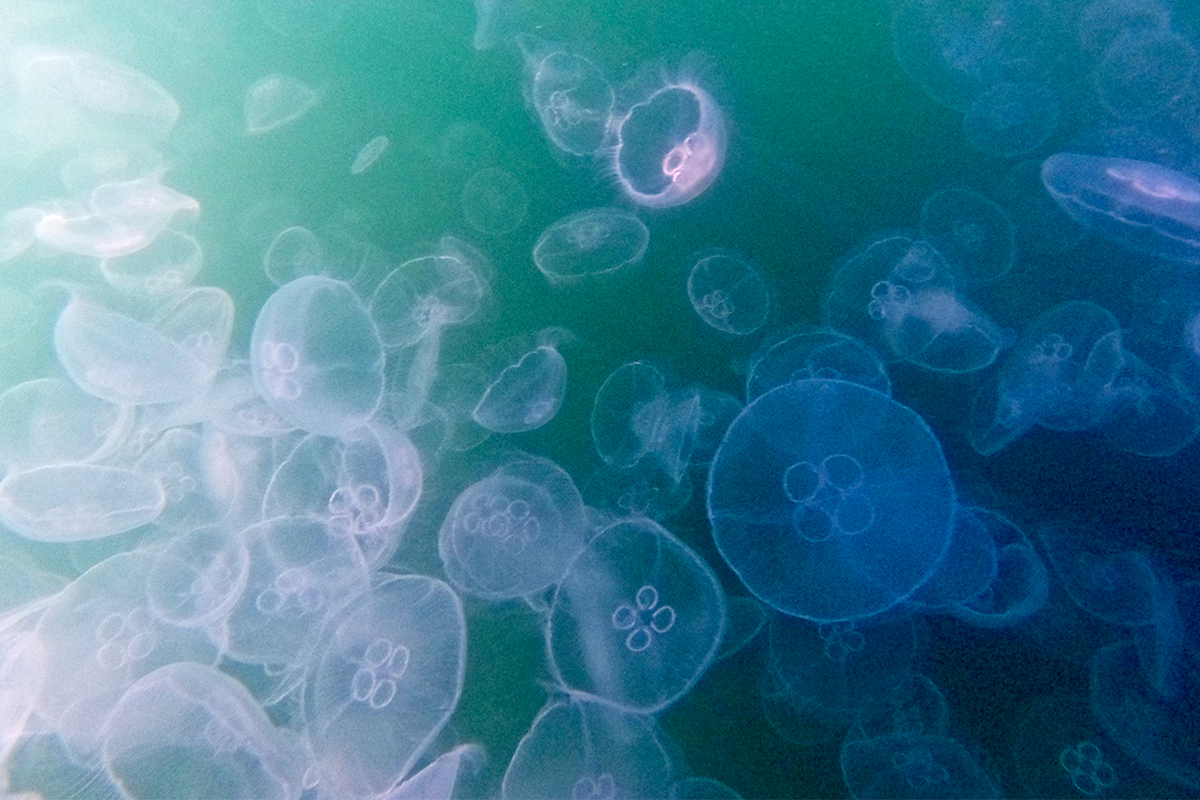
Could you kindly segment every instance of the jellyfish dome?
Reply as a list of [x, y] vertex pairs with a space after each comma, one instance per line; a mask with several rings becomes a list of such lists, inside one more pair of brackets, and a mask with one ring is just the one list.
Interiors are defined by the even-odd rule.
[[707, 502], [715, 543], [728, 564], [759, 599], [781, 612], [821, 623], [875, 616], [906, 598], [935, 572], [949, 544], [956, 498], [942, 448], [927, 425], [916, 413], [879, 392], [858, 384], [834, 380], [806, 380], [784, 384], [756, 398], [730, 426], [710, 468]]
[[625, 115], [614, 121], [615, 141], [612, 157], [612, 166], [619, 185], [628, 197], [638, 204], [653, 208], [669, 208], [689, 202], [709, 188], [719, 175], [724, 164], [727, 139], [723, 113], [710, 94], [690, 79], [668, 81], [629, 108]]

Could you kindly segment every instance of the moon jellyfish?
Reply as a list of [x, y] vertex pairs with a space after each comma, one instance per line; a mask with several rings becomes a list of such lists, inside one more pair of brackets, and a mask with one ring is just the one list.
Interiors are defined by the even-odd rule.
[[667, 743], [650, 716], [622, 712], [610, 706], [581, 699], [551, 703], [540, 711], [527, 734], [521, 739], [504, 775], [500, 796], [505, 800], [557, 798], [660, 798], [666, 796], [674, 774]]
[[406, 261], [387, 275], [375, 290], [369, 302], [370, 316], [377, 326], [385, 346], [390, 348], [412, 346], [444, 327], [465, 323], [477, 313], [488, 294], [488, 282], [482, 259], [454, 239], [447, 237], [440, 244], [435, 253]]
[[1181, 97], [1191, 84], [1197, 60], [1196, 50], [1185, 37], [1174, 31], [1133, 31], [1122, 34], [1108, 47], [1096, 69], [1096, 85], [1102, 104], [1118, 118], [1143, 121], [1159, 112]]
[[108, 284], [121, 291], [138, 294], [159, 295], [180, 290], [196, 277], [203, 265], [203, 251], [198, 241], [190, 235], [168, 229], [159, 234], [150, 244], [135, 253], [102, 259], [100, 263], [100, 271]]
[[299, 441], [288, 457], [276, 469], [262, 496], [262, 514], [267, 519], [283, 516], [300, 516], [322, 520], [356, 544], [367, 564], [376, 569], [386, 563], [398, 546], [405, 526], [421, 495], [423, 483], [423, 469], [418, 451], [403, 433], [383, 425], [373, 424], [337, 438], [310, 435]]
[[607, 139], [615, 98], [612, 88], [598, 67], [586, 58], [564, 50], [553, 50], [543, 55], [540, 51], [549, 49], [530, 37], [520, 35], [517, 40], [525, 57], [528, 80], [527, 95], [537, 114], [543, 130], [554, 146], [567, 153], [580, 156], [592, 155], [602, 148]]
[[559, 582], [551, 608], [546, 637], [551, 667], [560, 683], [571, 693], [580, 693], [631, 713], [654, 713], [674, 703], [692, 687], [714, 659], [726, 625], [725, 597], [714, 573], [698, 555], [662, 527], [647, 519], [618, 522], [597, 534], [577, 556]]
[[716, 330], [735, 335], [746, 335], [759, 329], [766, 321], [771, 305], [768, 288], [759, 270], [743, 260], [721, 252], [702, 256], [691, 269], [687, 283], [687, 293], [693, 308], [705, 323]]
[[495, 168], [486, 168], [476, 173], [467, 181], [462, 194], [462, 211], [469, 225], [477, 231], [490, 235], [502, 235], [517, 230], [524, 220], [530, 199], [516, 177], [506, 170]]
[[302, 277], [322, 274], [325, 258], [324, 249], [318, 237], [308, 229], [301, 226], [291, 226], [279, 232], [270, 243], [263, 257], [263, 267], [268, 279], [278, 287]]
[[554, 285], [573, 283], [591, 277], [613, 273], [627, 266], [641, 261], [649, 243], [649, 232], [644, 223], [631, 213], [620, 209], [599, 208], [581, 211], [558, 220], [545, 229], [534, 245], [532, 257], [537, 268]]
[[13, 532], [34, 540], [50, 542], [67, 542], [107, 537], [128, 531], [155, 520], [163, 510], [167, 499], [160, 483], [138, 471], [94, 464], [54, 464], [23, 471], [9, 471], [0, 482], [0, 522]]
[[177, 662], [216, 663], [217, 648], [203, 628], [176, 626], [157, 616], [145, 589], [156, 560], [151, 553], [136, 551], [112, 556], [87, 570], [53, 599], [37, 623], [36, 632], [45, 650], [44, 685], [55, 687], [53, 692], [43, 692], [37, 702], [37, 711], [74, 751], [83, 755], [93, 754], [102, 746], [102, 724], [131, 683], [159, 668]]
[[965, 188], [948, 188], [935, 193], [924, 203], [921, 213], [921, 234], [946, 260], [953, 268], [955, 278], [964, 285], [975, 285], [993, 282], [1007, 274], [1015, 261], [1016, 249], [1013, 224], [1003, 209], [980, 193]]
[[331, 620], [305, 688], [305, 718], [315, 761], [313, 766], [320, 793], [326, 797], [356, 798], [377, 797], [408, 774], [453, 713], [462, 691], [466, 662], [466, 627], [461, 601], [445, 583], [420, 575], [382, 575]]
[[979, 762], [960, 742], [945, 736], [919, 733], [894, 733], [871, 739], [848, 739], [842, 749], [840, 762], [845, 783], [852, 797], [939, 797], [983, 800], [1002, 797], [1000, 787]]
[[357, 154], [352, 163], [350, 169], [351, 175], [357, 175], [364, 172], [376, 163], [390, 145], [390, 139], [385, 135], [380, 135], [373, 138], [364, 145]]
[[295, 732], [275, 727], [254, 697], [237, 680], [209, 666], [184, 662], [166, 665], [140, 678], [126, 690], [104, 723], [102, 757], [105, 766], [126, 797], [144, 799], [164, 797], [250, 797], [286, 800], [300, 795], [308, 759], [303, 742]]
[[529, 596], [548, 588], [561, 578], [571, 560], [582, 550], [590, 532], [581, 495], [569, 475], [550, 460], [530, 457], [513, 460], [462, 492], [451, 507], [439, 533], [438, 550], [450, 581], [461, 590], [493, 601]]
[[966, 110], [963, 120], [963, 133], [969, 144], [977, 151], [987, 156], [1010, 158], [1028, 153], [1040, 147], [1057, 129], [1060, 116], [1060, 106], [1057, 96], [1050, 90], [1040, 84], [1026, 83], [1000, 83], [983, 92]]
[[893, 357], [937, 372], [970, 372], [989, 366], [1010, 343], [1011, 335], [975, 307], [954, 286], [949, 265], [931, 243], [901, 235], [883, 236], [846, 260], [835, 276], [825, 303], [825, 320], [833, 327], [879, 347]]
[[380, 337], [359, 297], [345, 283], [320, 276], [306, 276], [283, 285], [266, 300], [259, 312], [250, 339], [250, 360], [256, 386], [273, 409], [301, 429], [323, 435], [340, 435], [362, 425], [375, 413], [383, 394], [383, 352]]
[[1042, 168], [1042, 179], [1046, 189], [1066, 214], [1078, 223], [1133, 252], [1185, 263], [1200, 265], [1200, 182], [1186, 174], [1149, 162], [1060, 152], [1046, 159]]
[[471, 419], [486, 430], [501, 433], [516, 433], [534, 430], [548, 423], [559, 411], [566, 394], [567, 365], [558, 349], [563, 333], [560, 329], [548, 329], [538, 333], [532, 342], [523, 337], [503, 342], [487, 354], [482, 370], [488, 383], [471, 411]]
[[769, 391], [750, 403], [729, 429], [710, 469], [707, 504], [716, 545], [727, 562], [756, 597], [781, 612], [823, 623], [873, 616], [906, 598], [934, 573], [950, 542], [955, 495], [941, 447], [924, 421], [914, 412], [873, 389], [842, 381], [810, 380], [786, 384]]
[[877, 353], [858, 340], [832, 330], [800, 330], [781, 333], [769, 338], [751, 357], [747, 373], [746, 399], [750, 402], [770, 389], [794, 381], [813, 379], [835, 379], [858, 383], [886, 394], [891, 395], [891, 383], [886, 370]]
[[726, 133], [723, 113], [710, 94], [690, 78], [664, 80], [661, 86], [628, 108], [626, 112], [612, 123], [615, 139], [612, 154], [612, 169], [621, 188], [633, 202], [652, 208], [669, 208], [689, 202], [709, 188], [719, 175], [724, 164], [726, 145]]
[[320, 100], [320, 94], [300, 81], [282, 74], [270, 74], [260, 79], [247, 89], [244, 102], [245, 132], [249, 135], [260, 135], [277, 129], [294, 122], [306, 114]]

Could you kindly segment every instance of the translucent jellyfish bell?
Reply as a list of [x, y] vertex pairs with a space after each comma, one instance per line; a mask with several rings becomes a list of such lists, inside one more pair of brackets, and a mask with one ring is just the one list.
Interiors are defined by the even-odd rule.
[[455, 501], [440, 529], [438, 550], [450, 580], [462, 590], [494, 601], [532, 595], [556, 583], [577, 553], [582, 550], [590, 531], [579, 491], [567, 473], [549, 460], [531, 457], [514, 460], [463, 491]]
[[963, 132], [969, 144], [984, 155], [1005, 158], [1016, 157], [1036, 150], [1053, 134], [1059, 123], [1060, 107], [1057, 96], [1048, 88], [1036, 83], [999, 83], [985, 91], [967, 108], [963, 121]]
[[273, 409], [299, 428], [323, 435], [339, 435], [362, 425], [375, 413], [383, 394], [383, 350], [379, 334], [358, 296], [345, 283], [320, 276], [305, 276], [283, 286], [268, 298], [258, 314], [250, 341], [250, 364], [257, 388]]
[[1012, 268], [1016, 255], [1014, 227], [1006, 212], [998, 205], [974, 190], [953, 187], [941, 190], [925, 201], [921, 213], [921, 235], [951, 264], [957, 284], [969, 286], [990, 283], [1003, 277]]
[[628, 211], [610, 208], [599, 208], [580, 211], [558, 220], [545, 229], [535, 244], [532, 255], [535, 264], [553, 285], [571, 284], [588, 278], [614, 273], [641, 260], [648, 246], [649, 232], [644, 223]]
[[377, 797], [409, 773], [454, 711], [462, 691], [466, 662], [466, 627], [461, 601], [445, 583], [419, 575], [383, 575], [332, 619], [305, 687], [305, 716], [314, 757], [314, 776], [322, 796], [345, 798]]
[[632, 105], [611, 124], [615, 139], [612, 154], [612, 168], [620, 187], [630, 199], [641, 205], [654, 208], [669, 208], [689, 202], [709, 188], [718, 177], [724, 164], [726, 145], [726, 134], [723, 112], [709, 93], [689, 77], [674, 80], [664, 79], [660, 86]]
[[501, 797], [505, 800], [543, 800], [550, 797], [593, 798], [617, 797], [644, 798], [666, 797], [674, 771], [665, 738], [649, 716], [626, 713], [607, 705], [580, 699], [551, 703], [539, 712], [529, 731], [520, 741], [505, 773], [501, 787]]
[[[732, 424], [710, 468], [707, 502], [715, 542], [723, 557], [757, 597], [784, 613], [823, 623], [872, 616], [902, 601], [934, 573], [950, 541], [955, 495], [940, 444], [920, 416], [879, 392], [845, 381], [807, 380], [778, 386], [752, 402]], [[901, 483], [894, 480], [896, 473], [908, 476]]]
[[320, 101], [321, 94], [300, 81], [285, 75], [275, 73], [262, 77], [247, 89], [244, 103], [245, 131], [247, 135], [257, 136], [273, 131], [296, 121], [309, 112]]
[[591, 155], [600, 150], [607, 140], [609, 123], [615, 100], [614, 92], [598, 66], [584, 57], [565, 50], [552, 48], [528, 36], [519, 36], [517, 41], [525, 57], [528, 77], [526, 92], [529, 102], [533, 105], [544, 132], [554, 146], [567, 153], [580, 156]]
[[716, 330], [735, 335], [744, 335], [755, 332], [765, 323], [771, 307], [770, 293], [760, 270], [744, 260], [723, 252], [711, 252], [698, 259], [690, 271], [687, 283], [687, 293], [693, 308], [705, 323]]
[[404, 347], [417, 344], [428, 334], [450, 325], [465, 323], [477, 313], [488, 294], [489, 280], [486, 263], [478, 253], [454, 239], [444, 238], [435, 253], [407, 261], [389, 273], [375, 290], [369, 303], [371, 317], [377, 324], [384, 344], [389, 347]]
[[1064, 212], [1078, 223], [1133, 252], [1191, 264], [1200, 264], [1200, 182], [1190, 175], [1150, 162], [1060, 152], [1046, 159], [1042, 168], [1042, 178], [1045, 188]]
[[127, 689], [104, 723], [102, 757], [105, 767], [127, 797], [257, 797], [281, 800], [301, 794], [307, 761], [304, 744], [295, 732], [274, 727], [259, 703], [240, 682], [208, 665], [183, 662], [164, 666], [144, 676]]
[[532, 340], [522, 337], [502, 343], [489, 353], [482, 371], [488, 378], [487, 385], [471, 412], [471, 418], [485, 430], [502, 433], [514, 433], [534, 430], [546, 424], [556, 415], [566, 395], [567, 365], [558, 349], [567, 333], [561, 329], [547, 329], [535, 335]]
[[642, 519], [618, 522], [596, 535], [570, 565], [555, 593], [546, 635], [551, 667], [563, 687], [632, 713], [655, 713], [685, 695], [713, 661], [726, 626], [725, 598], [715, 574], [695, 552], [653, 521]]
[[747, 373], [746, 397], [748, 402], [777, 386], [798, 380], [817, 379], [834, 379], [851, 381], [890, 395], [891, 385], [887, 372], [877, 353], [859, 340], [832, 330], [801, 330], [781, 332], [769, 338], [751, 357]]
[[834, 277], [825, 304], [825, 320], [829, 325], [887, 351], [896, 360], [904, 360], [931, 370], [943, 372], [970, 372], [989, 366], [1011, 342], [1011, 336], [954, 288], [950, 266], [931, 243], [901, 235], [884, 236], [847, 259]]

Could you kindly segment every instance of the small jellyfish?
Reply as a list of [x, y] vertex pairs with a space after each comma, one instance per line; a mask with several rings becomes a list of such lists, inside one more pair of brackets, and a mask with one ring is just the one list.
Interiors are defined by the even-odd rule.
[[955, 279], [963, 285], [970, 286], [994, 282], [1009, 272], [1016, 256], [1014, 227], [1005, 210], [978, 192], [964, 188], [946, 188], [926, 199], [921, 212], [921, 235], [942, 255], [953, 270]]
[[1049, 89], [1039, 84], [1025, 83], [1000, 83], [983, 92], [966, 110], [963, 120], [963, 132], [969, 144], [976, 150], [985, 155], [1003, 158], [1011, 158], [1031, 152], [1041, 146], [1055, 131], [1059, 123], [1060, 107], [1057, 96]]
[[467, 221], [473, 229], [489, 235], [498, 236], [515, 231], [524, 221], [530, 198], [513, 173], [497, 168], [486, 168], [474, 174], [467, 182], [462, 193], [462, 210]]
[[689, 202], [704, 192], [716, 181], [724, 164], [726, 149], [726, 133], [723, 113], [711, 95], [691, 77], [663, 79], [660, 86], [632, 105], [612, 123], [615, 141], [611, 158], [612, 168], [621, 189], [634, 202], [652, 208], [669, 208]]
[[725, 253], [717, 252], [701, 257], [693, 267], [687, 280], [687, 292], [693, 308], [705, 323], [716, 330], [735, 335], [744, 335], [755, 332], [765, 323], [771, 307], [770, 296], [766, 283], [758, 269], [741, 259]]
[[245, 132], [249, 135], [260, 135], [277, 129], [294, 122], [306, 114], [320, 99], [320, 93], [294, 78], [280, 74], [270, 74], [258, 80], [247, 89], [244, 102]]
[[487, 477], [464, 490], [454, 502], [439, 532], [438, 550], [450, 580], [462, 590], [491, 600], [530, 596], [551, 586], [565, 573], [568, 564], [583, 547], [590, 532], [581, 495], [568, 474], [554, 463], [542, 458], [518, 458], [506, 464]]
[[1161, 111], [1179, 98], [1191, 85], [1197, 61], [1197, 51], [1184, 36], [1172, 30], [1128, 32], [1119, 35], [1108, 48], [1096, 68], [1096, 85], [1102, 104], [1117, 117], [1127, 120], [1143, 120]]
[[534, 430], [546, 424], [556, 415], [563, 402], [566, 391], [567, 365], [559, 351], [564, 332], [559, 329], [546, 329], [530, 340], [525, 336], [496, 345], [487, 355], [483, 372], [488, 383], [471, 411], [471, 418], [486, 430], [502, 433], [515, 433]]
[[359, 151], [351, 164], [350, 171], [352, 175], [361, 174], [376, 163], [390, 145], [390, 139], [385, 135], [379, 135], [367, 142]]
[[536, 242], [532, 254], [534, 264], [553, 285], [569, 284], [588, 278], [614, 273], [641, 260], [645, 253], [649, 242], [649, 232], [644, 223], [628, 211], [609, 208], [598, 208], [580, 211], [558, 220], [545, 229]]

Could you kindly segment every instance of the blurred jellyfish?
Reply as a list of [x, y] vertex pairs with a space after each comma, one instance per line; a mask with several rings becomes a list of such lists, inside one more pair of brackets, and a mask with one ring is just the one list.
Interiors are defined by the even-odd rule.
[[516, 177], [506, 170], [495, 168], [486, 168], [474, 174], [465, 185], [462, 195], [462, 210], [467, 221], [474, 230], [490, 235], [502, 235], [518, 229], [524, 220], [530, 199]]
[[1010, 158], [1031, 152], [1041, 146], [1055, 131], [1059, 123], [1060, 108], [1057, 96], [1050, 90], [1040, 84], [1026, 83], [1000, 83], [982, 92], [966, 110], [963, 121], [963, 132], [969, 144], [983, 155]]
[[969, 286], [990, 283], [1006, 275], [1014, 263], [1016, 252], [1013, 224], [1004, 210], [978, 192], [962, 188], [947, 188], [936, 193], [926, 200], [921, 210], [921, 235], [942, 255], [953, 270], [954, 277], [960, 285]]
[[306, 114], [320, 99], [320, 93], [294, 78], [280, 74], [270, 74], [258, 80], [247, 89], [244, 104], [245, 130], [248, 135], [261, 135], [290, 124]]
[[1196, 50], [1184, 36], [1172, 31], [1127, 31], [1118, 36], [1107, 49], [1096, 68], [1096, 84], [1102, 104], [1115, 116], [1125, 119], [1142, 120], [1154, 115], [1178, 99], [1190, 86], [1197, 60]]
[[357, 175], [363, 173], [377, 162], [382, 156], [390, 144], [390, 139], [385, 135], [380, 135], [373, 138], [364, 145], [355, 156], [350, 168], [351, 175]]

